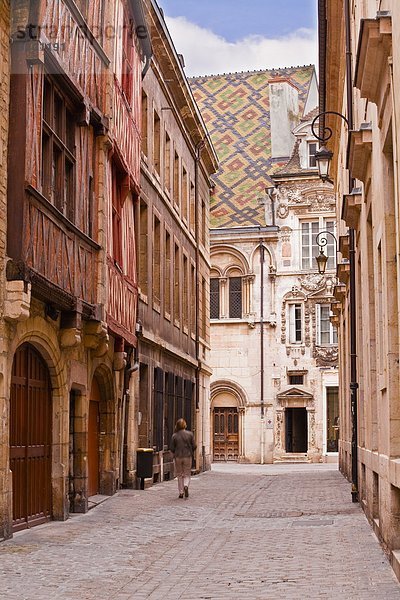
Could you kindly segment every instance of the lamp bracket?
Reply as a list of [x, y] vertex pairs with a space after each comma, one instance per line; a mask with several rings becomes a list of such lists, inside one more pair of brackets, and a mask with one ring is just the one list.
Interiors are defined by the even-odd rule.
[[339, 112], [333, 111], [325, 111], [318, 114], [313, 120], [311, 126], [311, 131], [315, 138], [324, 143], [328, 141], [332, 137], [333, 133], [332, 129], [325, 125], [325, 119], [323, 119], [323, 123], [322, 136], [318, 135], [315, 130], [315, 125], [322, 115], [324, 118], [326, 115], [331, 114], [341, 117], [346, 123], [349, 127], [349, 122], [347, 118]]

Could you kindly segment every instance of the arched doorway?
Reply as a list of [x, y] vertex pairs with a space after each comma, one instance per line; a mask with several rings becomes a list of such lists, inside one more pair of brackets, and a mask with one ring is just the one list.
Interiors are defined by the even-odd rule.
[[99, 386], [95, 377], [93, 379], [90, 396], [89, 407], [88, 430], [88, 497], [93, 496], [99, 493], [100, 483], [100, 463], [99, 452], [100, 430], [100, 406], [101, 396]]
[[239, 455], [239, 416], [237, 407], [214, 407], [213, 414], [214, 437], [213, 442], [213, 461], [238, 461]]
[[244, 390], [237, 384], [231, 381], [219, 380], [211, 384], [211, 416], [212, 452], [214, 461], [240, 461], [244, 460], [245, 453], [244, 442], [244, 416], [246, 403], [246, 396]]
[[51, 484], [52, 410], [50, 376], [46, 363], [34, 347], [29, 344], [24, 344], [16, 350], [13, 362], [10, 395], [10, 468], [12, 472], [13, 500], [13, 531], [17, 531], [41, 524], [51, 519], [51, 509], [52, 503]]

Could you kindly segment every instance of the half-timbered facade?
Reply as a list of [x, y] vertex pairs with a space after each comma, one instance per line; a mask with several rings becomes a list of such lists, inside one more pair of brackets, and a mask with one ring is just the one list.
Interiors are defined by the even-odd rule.
[[185, 77], [180, 57], [175, 52], [162, 15], [155, 2], [148, 0], [146, 4], [153, 49], [153, 63], [143, 83], [142, 106], [142, 163], [141, 194], [137, 220], [138, 230], [137, 240], [140, 332], [139, 347], [140, 376], [139, 389], [139, 445], [154, 447], [154, 480], [158, 481], [172, 476], [172, 459], [168, 448], [177, 418], [184, 417], [195, 434], [197, 443], [196, 468], [207, 468], [210, 462], [208, 421], [209, 377], [209, 313], [208, 302], [209, 256], [208, 222], [210, 175], [216, 168], [216, 157], [209, 141], [205, 127]]
[[52, 518], [65, 519], [70, 511], [86, 512], [90, 498], [99, 494], [112, 494], [124, 477], [123, 457], [127, 442], [125, 397], [135, 359], [137, 295], [134, 210], [139, 198], [141, 65], [142, 51], [136, 31], [142, 26], [142, 38], [146, 38], [141, 3], [122, 0], [115, 2], [72, 0], [13, 1], [11, 6], [11, 50], [10, 131], [8, 142], [8, 217], [4, 351], [8, 354], [1, 381], [5, 398], [7, 419], [1, 441], [5, 474], [2, 490], [13, 490], [4, 506], [2, 537]]

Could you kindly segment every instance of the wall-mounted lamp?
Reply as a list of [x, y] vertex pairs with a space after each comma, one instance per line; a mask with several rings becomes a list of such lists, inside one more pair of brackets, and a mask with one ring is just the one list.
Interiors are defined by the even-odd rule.
[[326, 269], [329, 258], [324, 252], [323, 248], [327, 246], [328, 242], [328, 237], [326, 236], [331, 236], [335, 242], [336, 254], [337, 255], [338, 244], [337, 243], [337, 239], [334, 234], [329, 231], [321, 231], [316, 237], [316, 243], [320, 248], [320, 254], [316, 258], [318, 269], [319, 274], [325, 274]]
[[[316, 153], [315, 157], [320, 177], [323, 182], [327, 181], [331, 182], [329, 175], [330, 165], [333, 155], [334, 154], [323, 145]], [[340, 117], [349, 125], [348, 119], [343, 115], [335, 111], [326, 111], [318, 114], [313, 120], [311, 126], [311, 130], [315, 138], [324, 144], [332, 137], [333, 133], [332, 128], [325, 126], [325, 117], [324, 120], [324, 124], [322, 130], [322, 135], [318, 135], [315, 130], [315, 125], [322, 115], [324, 117], [328, 114], [333, 114]]]

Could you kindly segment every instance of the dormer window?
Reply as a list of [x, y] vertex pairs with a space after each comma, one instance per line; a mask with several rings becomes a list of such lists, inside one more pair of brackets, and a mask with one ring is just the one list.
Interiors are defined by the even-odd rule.
[[308, 142], [308, 168], [315, 168], [317, 167], [316, 158], [317, 147], [317, 143], [313, 142]]

